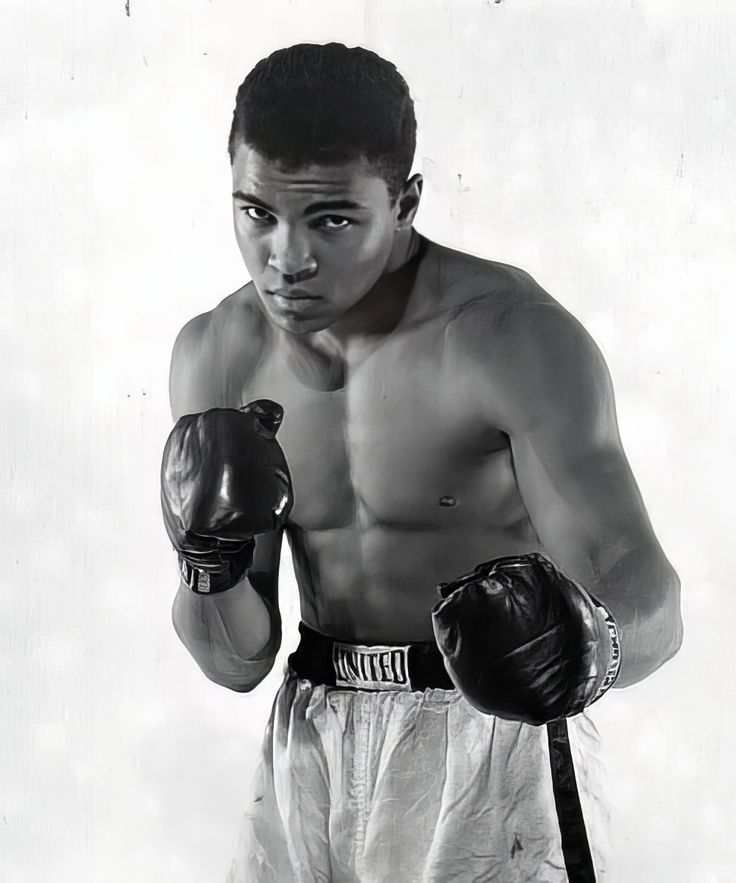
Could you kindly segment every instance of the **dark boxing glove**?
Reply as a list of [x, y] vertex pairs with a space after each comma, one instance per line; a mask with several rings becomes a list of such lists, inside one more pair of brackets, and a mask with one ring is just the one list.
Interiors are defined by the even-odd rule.
[[202, 413], [181, 416], [172, 430], [164, 448], [161, 470], [161, 502], [165, 527], [174, 548], [179, 555], [182, 577], [193, 591], [203, 594], [225, 591], [239, 582], [251, 564], [256, 535], [275, 530], [286, 522], [293, 500], [289, 472], [283, 452], [275, 437], [283, 416], [283, 409], [276, 403], [263, 399], [251, 403], [240, 409], [215, 408]]
[[617, 627], [610, 613], [583, 588], [560, 573], [548, 558], [536, 552], [526, 555], [500, 558], [479, 565], [473, 572], [439, 587], [442, 600], [432, 610], [433, 631], [450, 677], [472, 705], [487, 714], [537, 725], [579, 713], [612, 686], [621, 663]]

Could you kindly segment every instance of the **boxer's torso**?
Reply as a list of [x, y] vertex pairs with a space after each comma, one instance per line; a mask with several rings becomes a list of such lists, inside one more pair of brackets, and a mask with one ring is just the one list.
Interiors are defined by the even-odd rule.
[[[517, 271], [430, 244], [418, 262], [404, 316], [393, 330], [336, 357], [276, 329], [262, 313], [252, 284], [230, 297], [212, 314], [212, 322], [228, 322], [228, 334], [211, 338], [228, 341], [216, 360], [227, 367], [227, 401], [218, 403], [234, 407], [257, 398], [269, 398], [283, 404], [285, 417], [278, 435], [292, 475], [295, 501], [287, 528], [300, 594], [303, 620], [313, 628], [337, 637], [373, 640], [431, 640], [431, 608], [438, 599], [436, 583], [456, 578], [484, 560], [541, 548], [516, 484], [508, 436], [487, 416], [494, 411], [493, 395], [507, 395], [488, 377], [478, 384], [462, 340], [481, 310], [485, 327], [493, 327], [492, 317], [521, 303], [553, 301]], [[235, 349], [241, 339], [251, 358], [243, 359]], [[495, 346], [492, 333], [486, 345]]]

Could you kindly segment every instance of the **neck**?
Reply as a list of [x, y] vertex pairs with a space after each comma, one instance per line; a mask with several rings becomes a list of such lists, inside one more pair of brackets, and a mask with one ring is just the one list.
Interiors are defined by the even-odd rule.
[[344, 388], [348, 366], [360, 364], [401, 321], [406, 311], [414, 284], [416, 265], [410, 263], [421, 247], [423, 238], [412, 229], [395, 242], [383, 275], [359, 303], [336, 323], [323, 331], [299, 336], [284, 334], [288, 362], [297, 377], [308, 387], [322, 391], [335, 391]]
[[421, 237], [412, 226], [409, 230], [403, 231], [396, 236], [385, 270], [385, 276], [394, 273], [400, 269], [413, 258], [419, 249]]
[[347, 313], [327, 329], [315, 335], [315, 342], [324, 344], [335, 353], [345, 356], [348, 349], [362, 349], [364, 345], [375, 345], [376, 340], [392, 332], [400, 322], [405, 312], [412, 290], [416, 267], [409, 265], [421, 246], [421, 238], [413, 228], [401, 234], [394, 244], [383, 274], [366, 295]]

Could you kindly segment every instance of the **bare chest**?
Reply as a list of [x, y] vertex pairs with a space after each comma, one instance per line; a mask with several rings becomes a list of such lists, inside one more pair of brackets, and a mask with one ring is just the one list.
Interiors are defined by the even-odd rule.
[[348, 528], [365, 529], [378, 525], [388, 528], [426, 530], [470, 524], [502, 527], [518, 518], [520, 505], [507, 439], [501, 432], [484, 424], [473, 405], [478, 391], [469, 389], [443, 357], [441, 332], [385, 344], [359, 364], [347, 369], [337, 389], [320, 389], [319, 379], [308, 364], [296, 365], [282, 352], [274, 351], [264, 360], [244, 391], [247, 399], [268, 397], [283, 405], [285, 414], [279, 437], [292, 473], [295, 501], [290, 521], [304, 531], [328, 531]]

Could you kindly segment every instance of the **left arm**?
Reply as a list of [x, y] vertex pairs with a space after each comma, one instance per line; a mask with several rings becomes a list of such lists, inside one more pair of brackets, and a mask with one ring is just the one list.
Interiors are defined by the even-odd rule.
[[627, 686], [647, 677], [677, 652], [682, 640], [679, 580], [655, 536], [619, 436], [611, 380], [602, 355], [587, 332], [570, 314], [557, 304], [528, 304], [505, 311], [493, 336], [501, 342], [493, 357], [493, 377], [500, 380], [495, 398], [501, 424], [509, 435], [518, 488], [542, 547], [563, 573], [576, 580], [607, 606], [616, 620], [621, 634], [622, 664], [616, 686]]

